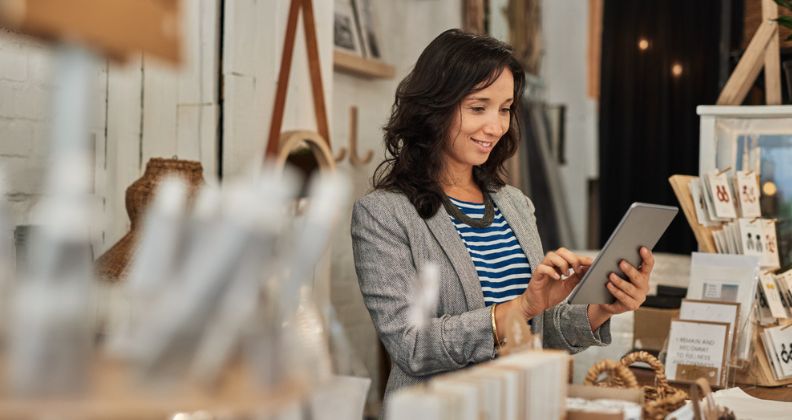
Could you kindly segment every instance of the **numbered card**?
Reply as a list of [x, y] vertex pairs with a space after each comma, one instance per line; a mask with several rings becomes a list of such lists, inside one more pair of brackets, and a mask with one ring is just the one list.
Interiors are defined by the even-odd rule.
[[775, 276], [769, 273], [765, 273], [760, 276], [760, 283], [763, 295], [764, 295], [771, 314], [774, 318], [786, 318], [789, 317], [782, 301], [778, 285], [776, 283]]
[[706, 378], [713, 386], [721, 386], [728, 346], [728, 338], [729, 324], [724, 322], [687, 321], [683, 320], [672, 320], [669, 336], [669, 344], [666, 362], [666, 375], [671, 381], [691, 382], [701, 377]]
[[763, 249], [763, 254], [760, 260], [760, 264], [764, 267], [770, 269], [776, 269], [780, 268], [780, 264], [776, 232], [775, 220], [759, 220], [762, 227]]
[[741, 217], [752, 218], [761, 217], [761, 212], [759, 200], [759, 195], [760, 191], [757, 176], [753, 171], [738, 171], [735, 178], [736, 182], [736, 194], [737, 194]]
[[708, 192], [714, 205], [715, 216], [719, 219], [732, 219], [737, 217], [734, 200], [732, 194], [727, 175], [724, 173], [718, 174], [718, 170], [706, 175], [708, 187]]

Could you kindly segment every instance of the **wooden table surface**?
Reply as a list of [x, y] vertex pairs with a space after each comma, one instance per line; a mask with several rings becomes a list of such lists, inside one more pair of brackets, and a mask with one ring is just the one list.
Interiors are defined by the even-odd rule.
[[[772, 387], [760, 387], [752, 385], [737, 384], [737, 386], [750, 395], [757, 398], [768, 400], [792, 402], [792, 386]], [[631, 367], [631, 371], [635, 374], [637, 380], [640, 385], [648, 385], [653, 383], [654, 379], [654, 371], [647, 369]], [[689, 388], [689, 384], [670, 382], [674, 386], [683, 389], [687, 391]]]

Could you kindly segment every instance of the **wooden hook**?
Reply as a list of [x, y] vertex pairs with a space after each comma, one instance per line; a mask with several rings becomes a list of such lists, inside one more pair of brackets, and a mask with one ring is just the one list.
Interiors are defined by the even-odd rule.
[[353, 166], [357, 166], [369, 163], [372, 159], [374, 154], [373, 150], [368, 150], [362, 158], [357, 154], [357, 130], [358, 110], [356, 106], [351, 106], [350, 111], [349, 145], [349, 161]]
[[336, 162], [340, 162], [344, 160], [347, 154], [347, 150], [348, 149], [341, 147], [338, 154], [337, 155], [336, 154], [334, 158]]

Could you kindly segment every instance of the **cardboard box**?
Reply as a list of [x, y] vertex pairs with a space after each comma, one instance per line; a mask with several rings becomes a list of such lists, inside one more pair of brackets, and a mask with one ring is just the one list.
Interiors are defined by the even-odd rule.
[[[622, 400], [635, 403], [643, 407], [644, 400], [643, 391], [639, 389], [608, 388], [604, 387], [577, 385], [570, 385], [568, 388], [568, 397], [577, 398], [581, 398], [589, 400], [600, 399]], [[600, 413], [589, 411], [580, 411], [568, 409], [566, 420], [623, 420], [623, 413]]]
[[640, 307], [634, 313], [633, 338], [633, 348], [644, 350], [661, 351], [668, 336], [670, 329], [671, 319], [679, 317], [679, 309], [661, 309], [644, 307]]

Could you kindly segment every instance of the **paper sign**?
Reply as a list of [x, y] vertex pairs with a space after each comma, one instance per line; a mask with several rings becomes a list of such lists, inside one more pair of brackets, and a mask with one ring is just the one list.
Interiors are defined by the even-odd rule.
[[737, 217], [735, 206], [727, 176], [725, 173], [718, 174], [715, 170], [714, 172], [706, 175], [709, 189], [708, 191], [712, 199], [716, 216], [721, 219], [728, 219]]
[[706, 301], [685, 299], [681, 304], [679, 316], [681, 320], [697, 321], [726, 322], [729, 324], [729, 332], [727, 342], [727, 362], [735, 347], [736, 342], [735, 333], [735, 327], [739, 318], [740, 307], [740, 303]]
[[760, 281], [761, 287], [772, 316], [775, 318], [787, 318], [788, 316], [779, 292], [779, 289], [773, 275], [768, 273], [766, 273], [761, 275]]
[[705, 377], [712, 385], [720, 386], [725, 363], [729, 325], [728, 323], [696, 321], [672, 320], [669, 336], [669, 345], [666, 362], [666, 375], [670, 380], [683, 381], [691, 381], [697, 379], [690, 375], [691, 366], [700, 367], [694, 371], [707, 373]]
[[736, 179], [737, 195], [739, 199], [739, 205], [742, 218], [752, 218], [761, 217], [761, 211], [759, 201], [759, 185], [756, 175], [751, 171], [738, 171], [736, 174]]

